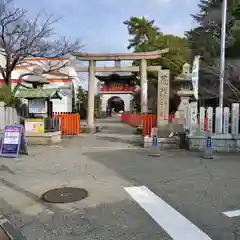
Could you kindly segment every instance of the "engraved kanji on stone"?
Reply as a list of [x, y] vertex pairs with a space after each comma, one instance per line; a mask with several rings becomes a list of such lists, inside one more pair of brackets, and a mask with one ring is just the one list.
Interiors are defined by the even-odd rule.
[[169, 84], [169, 79], [168, 75], [163, 75], [162, 77], [161, 75], [160, 84], [167, 85]]
[[164, 106], [168, 104], [168, 100], [161, 100], [163, 101], [160, 101], [159, 105], [160, 103], [160, 106]]
[[158, 103], [160, 104], [159, 111], [159, 116], [163, 117], [168, 115], [168, 105], [169, 101], [167, 100], [163, 100]]
[[168, 89], [164, 87], [162, 88], [160, 88], [159, 91], [159, 95], [162, 96], [167, 96], [168, 94]]

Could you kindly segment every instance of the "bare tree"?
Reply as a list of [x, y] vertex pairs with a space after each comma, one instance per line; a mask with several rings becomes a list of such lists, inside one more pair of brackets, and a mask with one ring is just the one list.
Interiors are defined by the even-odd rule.
[[[5, 84], [10, 87], [11, 85], [11, 76], [12, 72], [16, 66], [25, 62], [26, 58], [46, 58], [48, 61], [48, 67], [45, 67], [45, 73], [58, 70], [66, 65], [66, 62], [59, 61], [50, 61], [62, 57], [81, 48], [80, 42], [78, 40], [72, 41], [66, 37], [61, 37], [55, 41], [56, 35], [54, 29], [54, 25], [61, 19], [57, 19], [50, 15], [49, 15], [42, 11], [32, 20], [29, 19], [28, 12], [25, 10], [14, 6], [14, 0], [2, 0], [0, 3], [0, 53], [5, 61], [0, 66], [0, 72], [2, 75]], [[44, 64], [46, 65], [46, 60]]]
[[[224, 90], [224, 98], [226, 102], [240, 102], [240, 60], [237, 59], [235, 60], [226, 59], [225, 69]], [[206, 95], [204, 94], [210, 95], [213, 97], [218, 97], [219, 95], [219, 77], [220, 62], [215, 60], [215, 64], [211, 66], [205, 66], [200, 69], [200, 87], [201, 95]]]

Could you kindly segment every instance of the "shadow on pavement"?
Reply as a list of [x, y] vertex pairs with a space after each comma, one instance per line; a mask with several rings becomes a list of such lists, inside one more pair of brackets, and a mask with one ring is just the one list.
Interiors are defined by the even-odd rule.
[[151, 153], [151, 149], [139, 149], [124, 149], [112, 151], [91, 152], [85, 153], [88, 157], [97, 162], [99, 162], [108, 168], [114, 171], [119, 175], [125, 179], [131, 181], [136, 180], [137, 184], [141, 183], [146, 184], [150, 181], [150, 183], [155, 182], [157, 183], [169, 181], [173, 179], [178, 179], [181, 177], [186, 176], [186, 169], [190, 169], [193, 171], [188, 171], [188, 174], [192, 175], [199, 174], [199, 168], [195, 167], [200, 165], [200, 158], [190, 161], [190, 158], [196, 154], [194, 153], [190, 153], [183, 150], [172, 150], [169, 152], [160, 152], [160, 157], [152, 157], [148, 155]]
[[13, 175], [15, 175], [15, 172], [13, 171], [7, 166], [3, 164], [1, 165], [0, 166], [0, 172], [5, 172], [9, 173]]
[[148, 157], [148, 151], [134, 150], [124, 150], [106, 151], [86, 153], [87, 156], [93, 160], [102, 164], [115, 172], [120, 177], [138, 186], [145, 185], [160, 197], [161, 197], [202, 230], [208, 234], [215, 240], [236, 239], [240, 239], [240, 219], [230, 219], [222, 216], [221, 212], [227, 209], [239, 209], [240, 187], [240, 178], [239, 173], [240, 163], [239, 158], [223, 157], [216, 158], [216, 160], [205, 160], [200, 158], [198, 153], [194, 153], [180, 150], [176, 151], [162, 152], [162, 156], [158, 157]]
[[[118, 201], [111, 204], [103, 204], [93, 207], [82, 209], [76, 207], [73, 211], [62, 210], [54, 205], [49, 204], [39, 201], [38, 197], [32, 193], [26, 190], [21, 188], [15, 184], [1, 178], [1, 183], [22, 194], [41, 203], [46, 207], [42, 212], [35, 216], [27, 215], [15, 209], [4, 200], [0, 198], [0, 211], [13, 225], [17, 229], [21, 231], [28, 240], [51, 239], [65, 240], [69, 239], [73, 240], [88, 239], [97, 240], [102, 239], [107, 240], [146, 239], [156, 240], [161, 239], [171, 240], [163, 230], [161, 230], [155, 222], [151, 221], [149, 216], [143, 211], [139, 211], [139, 206], [135, 203], [128, 200]], [[48, 209], [54, 213], [49, 215]]]
[[96, 139], [109, 141], [111, 142], [115, 142], [118, 143], [116, 142], [122, 143], [131, 144], [135, 146], [141, 146], [141, 145], [140, 138], [139, 140], [135, 138], [137, 137], [133, 137], [133, 139], [126, 139], [122, 138], [119, 136], [120, 137], [106, 136], [102, 136], [98, 135], [97, 137], [96, 135]]
[[55, 207], [55, 206], [48, 203], [39, 198], [40, 197], [18, 186], [17, 184], [13, 183], [10, 182], [2, 178], [0, 178], [0, 183], [6, 186], [15, 191], [20, 193], [29, 198], [37, 203], [39, 203], [47, 208], [53, 212], [55, 212], [59, 210], [59, 209]]

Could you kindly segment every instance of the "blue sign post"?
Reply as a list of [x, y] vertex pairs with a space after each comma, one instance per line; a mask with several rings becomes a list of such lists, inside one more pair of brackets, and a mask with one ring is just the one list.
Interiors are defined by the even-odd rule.
[[212, 138], [209, 136], [208, 135], [206, 142], [207, 140], [206, 146], [208, 150], [212, 149]]
[[18, 157], [19, 153], [27, 155], [28, 153], [27, 149], [27, 145], [25, 137], [24, 130], [23, 126], [19, 125], [7, 125], [4, 130], [4, 134], [1, 141], [0, 148], [0, 157], [8, 157], [13, 158]]
[[209, 134], [206, 138], [206, 140], [204, 154], [203, 158], [208, 159], [213, 159], [213, 147], [212, 138]]
[[159, 151], [159, 147], [160, 147], [158, 142], [158, 138], [157, 134], [153, 134], [152, 137], [152, 147], [153, 153], [150, 153], [149, 156], [155, 157], [159, 157], [160, 155]]
[[157, 135], [153, 135], [152, 140], [152, 146], [154, 147], [158, 147], [159, 146], [158, 142], [158, 138]]

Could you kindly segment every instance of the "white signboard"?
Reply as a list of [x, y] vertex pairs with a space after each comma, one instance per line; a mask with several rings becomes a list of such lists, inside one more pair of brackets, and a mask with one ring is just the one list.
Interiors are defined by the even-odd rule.
[[44, 119], [25, 119], [25, 131], [28, 132], [43, 133], [44, 133]]
[[19, 140], [20, 134], [19, 132], [6, 132], [4, 136], [4, 144], [18, 144]]
[[47, 105], [45, 99], [31, 99], [33, 100], [29, 100], [28, 103], [29, 109], [29, 113], [36, 114], [46, 114], [47, 112]]
[[199, 77], [199, 70], [200, 56], [195, 56], [192, 69], [192, 81], [193, 89], [193, 93], [196, 99], [197, 101], [198, 99], [198, 93]]

